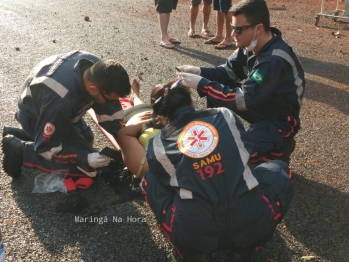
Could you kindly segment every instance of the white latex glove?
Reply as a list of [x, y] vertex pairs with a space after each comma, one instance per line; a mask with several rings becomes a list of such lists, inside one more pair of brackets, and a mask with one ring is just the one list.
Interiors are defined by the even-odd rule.
[[197, 90], [198, 84], [202, 78], [203, 77], [194, 74], [186, 73], [181, 73], [183, 72], [179, 73], [179, 76], [184, 80], [184, 84], [189, 87]]
[[178, 67], [182, 72], [194, 74], [196, 75], [200, 75], [201, 71], [202, 70], [198, 67], [187, 65], [181, 65], [183, 66], [178, 66]]
[[108, 165], [110, 161], [110, 158], [104, 155], [99, 154], [98, 152], [96, 152], [88, 154], [88, 160], [89, 166], [94, 168], [103, 167]]

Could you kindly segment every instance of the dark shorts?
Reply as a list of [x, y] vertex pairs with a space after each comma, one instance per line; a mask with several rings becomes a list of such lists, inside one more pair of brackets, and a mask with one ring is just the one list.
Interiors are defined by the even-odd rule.
[[178, 2], [178, 0], [155, 0], [155, 4], [156, 10], [158, 13], [171, 13], [173, 9], [174, 10], [175, 10]]
[[232, 5], [232, 1], [230, 0], [213, 0], [213, 9], [217, 11], [220, 11], [222, 13], [227, 13], [231, 7]]
[[[202, 0], [191, 0], [191, 6], [195, 7], [201, 4]], [[204, 2], [208, 4], [212, 4], [212, 0], [203, 0]]]

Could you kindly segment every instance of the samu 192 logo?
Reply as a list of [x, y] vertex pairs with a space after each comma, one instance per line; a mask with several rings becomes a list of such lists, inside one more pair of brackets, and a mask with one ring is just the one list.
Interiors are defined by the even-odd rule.
[[206, 156], [210, 154], [216, 148], [219, 141], [219, 137], [216, 128], [212, 125], [206, 122], [202, 121], [193, 121], [186, 125], [183, 129], [178, 138], [177, 143], [179, 150], [185, 155], [192, 158], [201, 158]]

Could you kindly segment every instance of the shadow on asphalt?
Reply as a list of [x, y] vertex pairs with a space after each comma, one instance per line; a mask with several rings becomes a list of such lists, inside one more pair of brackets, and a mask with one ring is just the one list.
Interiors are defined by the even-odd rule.
[[[306, 85], [304, 97], [308, 99], [331, 105], [341, 111], [347, 115], [349, 114], [349, 109], [348, 105], [349, 97], [349, 93], [343, 89], [335, 88], [325, 83], [306, 79]], [[342, 84], [347, 85], [349, 84], [348, 78], [345, 72], [349, 72], [349, 67], [344, 65], [329, 62], [325, 62], [316, 60], [309, 58], [304, 57], [300, 57], [300, 61], [301, 61], [304, 67], [305, 72]]]
[[343, 90], [321, 83], [307, 79], [306, 82], [305, 94], [304, 97], [308, 99], [331, 105], [332, 107], [336, 108], [345, 114], [349, 116], [349, 108], [348, 104], [349, 98], [349, 92], [344, 90]]
[[[191, 58], [203, 61], [205, 63], [212, 64], [210, 65], [216, 66], [225, 63], [226, 57], [224, 56], [218, 56], [194, 49], [179, 45], [173, 50], [175, 51]], [[232, 52], [236, 49], [234, 45], [233, 46], [225, 49], [223, 50], [231, 50]], [[199, 63], [195, 65], [197, 66], [201, 66]], [[209, 45], [213, 47], [214, 49], [213, 45]]]
[[[284, 222], [291, 234], [300, 242], [311, 251], [318, 255], [331, 261], [349, 261], [349, 249], [344, 250], [340, 248], [344, 246], [349, 246], [349, 208], [349, 195], [326, 185], [307, 179], [300, 175], [295, 175], [294, 182], [294, 197], [293, 202], [287, 216], [285, 217]], [[346, 244], [335, 245], [337, 241], [346, 241]], [[303, 256], [308, 254], [300, 254]]]
[[12, 181], [12, 192], [18, 206], [29, 220], [35, 235], [47, 251], [52, 255], [49, 261], [60, 261], [59, 256], [65, 252], [81, 252], [81, 261], [143, 261], [168, 261], [166, 248], [159, 249], [153, 240], [154, 234], [147, 223], [153, 221], [149, 215], [141, 214], [138, 207], [147, 205], [142, 197], [126, 203], [116, 205], [115, 200], [116, 193], [100, 178], [96, 178], [94, 185], [88, 190], [81, 191], [81, 195], [89, 201], [90, 207], [79, 215], [54, 213], [56, 204], [66, 199], [66, 195], [59, 192], [44, 194], [32, 194], [35, 176], [40, 173], [30, 173], [26, 170], [20, 178]]
[[[338, 82], [342, 84], [349, 85], [348, 75], [347, 72], [349, 71], [349, 67], [344, 65], [339, 64], [330, 62], [325, 62], [305, 57], [299, 57], [300, 60], [303, 65], [304, 69], [305, 72]], [[327, 52], [324, 49], [323, 52]]]

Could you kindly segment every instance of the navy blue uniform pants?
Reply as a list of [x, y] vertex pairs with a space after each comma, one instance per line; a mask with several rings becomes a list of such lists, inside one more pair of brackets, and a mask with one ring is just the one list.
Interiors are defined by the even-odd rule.
[[146, 200], [155, 214], [159, 227], [167, 238], [174, 246], [177, 253], [181, 258], [189, 258], [200, 252], [211, 253], [222, 249], [237, 251], [262, 245], [271, 239], [277, 225], [288, 210], [292, 197], [292, 189], [289, 176], [290, 171], [287, 165], [281, 161], [271, 161], [255, 167], [256, 177], [260, 184], [259, 186], [233, 200], [230, 206], [215, 208], [207, 201], [199, 199], [181, 200], [175, 189], [170, 189], [161, 184], [151, 173], [147, 173], [141, 183]]
[[[45, 172], [50, 173], [55, 170], [68, 169], [69, 171], [69, 176], [76, 177], [85, 177], [86, 175], [76, 168], [77, 164], [73, 162], [68, 160], [69, 158], [59, 160], [53, 157], [51, 160], [47, 160], [36, 152], [34, 143], [28, 142], [25, 146], [24, 152], [23, 161], [24, 166], [32, 168], [41, 170]], [[73, 125], [69, 134], [62, 142], [62, 149], [68, 146], [69, 147], [78, 149], [78, 150], [86, 152], [86, 154], [91, 153], [96, 151], [92, 149], [92, 144], [94, 137], [93, 133], [91, 129], [82, 118], [78, 122]], [[28, 136], [34, 142], [35, 126], [35, 120], [32, 121], [32, 125], [30, 120], [26, 121], [21, 121], [23, 129]], [[90, 173], [96, 169], [90, 168]], [[27, 125], [24, 123], [28, 123]]]

